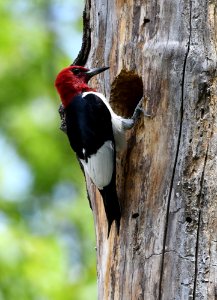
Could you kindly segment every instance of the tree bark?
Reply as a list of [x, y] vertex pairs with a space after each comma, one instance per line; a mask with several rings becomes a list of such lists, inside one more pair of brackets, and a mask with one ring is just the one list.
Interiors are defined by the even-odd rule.
[[86, 66], [110, 66], [110, 70], [100, 75], [92, 81], [92, 85], [109, 99], [114, 111], [129, 118], [142, 95], [144, 99], [144, 108], [152, 117], [141, 117], [135, 127], [127, 134], [128, 146], [117, 158], [117, 188], [122, 210], [121, 227], [119, 237], [113, 224], [109, 239], [107, 239], [107, 224], [101, 197], [89, 180], [88, 188], [92, 204], [96, 231], [98, 283], [98, 299], [143, 299], [147, 300], [166, 299], [217, 299], [217, 126], [217, 83], [216, 68], [217, 46], [217, 4], [215, 0], [159, 0], [155, 1], [129, 0], [91, 0], [88, 7], [90, 15], [89, 24], [91, 31], [91, 48]]

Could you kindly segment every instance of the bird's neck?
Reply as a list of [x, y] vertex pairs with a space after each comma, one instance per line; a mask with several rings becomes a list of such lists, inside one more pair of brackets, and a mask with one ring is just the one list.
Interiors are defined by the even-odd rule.
[[85, 92], [93, 91], [95, 90], [91, 88], [85, 83], [79, 85], [78, 86], [74, 86], [70, 85], [66, 87], [65, 85], [64, 88], [60, 88], [59, 91], [60, 96], [62, 103], [65, 108], [73, 101], [74, 97]]

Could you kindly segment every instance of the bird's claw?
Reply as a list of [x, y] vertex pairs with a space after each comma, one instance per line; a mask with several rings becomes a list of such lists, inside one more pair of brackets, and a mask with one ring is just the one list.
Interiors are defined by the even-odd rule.
[[145, 117], [151, 117], [151, 115], [146, 112], [142, 107], [143, 103], [143, 98], [142, 98], [137, 105], [134, 111], [133, 116], [129, 119], [122, 119], [122, 122], [124, 130], [130, 130], [135, 124], [139, 117], [141, 113], [143, 113]]
[[143, 98], [141, 98], [134, 111], [132, 118], [134, 121], [135, 123], [139, 117], [141, 112], [143, 113], [145, 117], [151, 117], [151, 115], [146, 112], [142, 107], [143, 103]]

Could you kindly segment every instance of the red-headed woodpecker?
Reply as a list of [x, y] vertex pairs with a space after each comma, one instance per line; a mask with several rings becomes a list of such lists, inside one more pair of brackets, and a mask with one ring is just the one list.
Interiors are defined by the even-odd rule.
[[92, 181], [98, 189], [103, 199], [105, 211], [108, 222], [108, 236], [113, 222], [115, 220], [118, 232], [119, 232], [121, 212], [116, 190], [116, 151], [123, 147], [125, 139], [125, 130], [132, 128], [141, 108], [139, 103], [132, 118], [128, 119], [123, 118], [115, 114], [104, 95], [95, 91], [88, 84], [89, 79], [95, 75], [100, 73], [108, 69], [108, 67], [98, 68], [90, 70], [80, 66], [69, 66], [61, 71], [56, 77], [55, 85], [60, 96], [64, 109], [66, 125], [66, 131], [71, 147], [75, 152], [83, 167], [85, 174], [88, 174]]

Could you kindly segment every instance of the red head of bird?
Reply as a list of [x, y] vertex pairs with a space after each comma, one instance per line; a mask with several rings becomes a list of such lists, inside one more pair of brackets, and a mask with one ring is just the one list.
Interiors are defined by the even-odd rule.
[[93, 91], [93, 89], [92, 88], [88, 86], [88, 82], [90, 78], [91, 78], [95, 75], [100, 73], [108, 69], [108, 67], [90, 69], [80, 66], [71, 66], [64, 68], [57, 76], [57, 77], [55, 81], [55, 86], [60, 96], [63, 106], [66, 107], [72, 100], [76, 95], [81, 94], [84, 92]]

